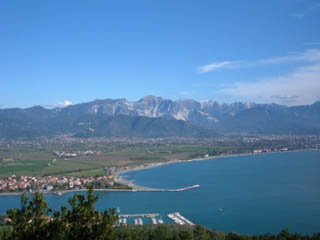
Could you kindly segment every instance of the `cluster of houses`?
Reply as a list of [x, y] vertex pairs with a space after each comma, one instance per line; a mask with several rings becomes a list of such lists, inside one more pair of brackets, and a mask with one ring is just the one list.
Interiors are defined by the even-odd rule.
[[111, 187], [113, 184], [113, 176], [104, 176], [94, 177], [92, 176], [88, 177], [56, 176], [52, 176], [42, 177], [22, 176], [18, 177], [13, 175], [5, 179], [0, 179], [0, 191], [3, 192], [14, 191], [31, 191], [40, 190], [44, 191], [67, 190], [75, 190], [79, 189], [86, 188], [91, 184], [96, 184], [100, 182], [107, 182]]
[[256, 154], [263, 153], [278, 152], [284, 152], [290, 150], [286, 147], [279, 149], [256, 149], [252, 151], [251, 152], [251, 153]]
[[87, 150], [85, 151], [68, 152], [63, 151], [59, 152], [60, 151], [53, 151], [53, 155], [54, 154], [60, 158], [69, 158], [73, 157], [89, 155], [94, 155], [102, 153], [100, 152], [102, 151], [97, 151]]

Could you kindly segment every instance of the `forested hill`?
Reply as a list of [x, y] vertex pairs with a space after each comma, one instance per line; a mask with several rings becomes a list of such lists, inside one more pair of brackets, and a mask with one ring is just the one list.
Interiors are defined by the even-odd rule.
[[47, 109], [40, 106], [24, 109], [15, 108], [9, 109], [0, 109], [0, 138], [32, 137], [39, 136], [51, 136], [59, 134], [70, 134], [83, 137], [97, 136], [112, 137], [168, 137], [172, 136], [187, 137], [209, 137], [224, 134], [234, 133], [239, 134], [247, 133], [252, 134], [320, 134], [320, 101], [310, 105], [289, 107], [275, 104], [237, 103], [227, 104], [210, 101], [198, 102], [190, 99], [173, 101], [159, 97], [147, 96], [138, 101], [128, 101], [124, 99], [107, 99], [72, 105], [62, 108]]
[[158, 118], [152, 118], [136, 116], [117, 115], [115, 116], [60, 112], [59, 109], [53, 110], [48, 110], [41, 107], [35, 107], [27, 109], [10, 109], [0, 110], [0, 138], [10, 139], [17, 138], [29, 138], [43, 136], [52, 136], [62, 134], [70, 134], [77, 137], [174, 137], [211, 137], [216, 135], [213, 130], [202, 129], [182, 120]]

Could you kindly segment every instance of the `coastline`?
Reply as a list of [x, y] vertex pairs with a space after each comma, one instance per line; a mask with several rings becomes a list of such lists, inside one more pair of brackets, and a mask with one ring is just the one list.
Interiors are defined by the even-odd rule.
[[119, 171], [117, 171], [114, 175], [115, 179], [115, 183], [116, 182], [130, 186], [134, 191], [142, 191], [145, 189], [153, 189], [151, 188], [150, 188], [135, 184], [132, 180], [128, 180], [124, 179], [121, 175], [126, 173], [135, 171], [146, 170], [173, 164], [178, 163], [190, 162], [201, 161], [205, 161], [222, 158], [238, 157], [256, 155], [263, 155], [270, 154], [283, 153], [296, 152], [315, 151], [319, 151], [319, 149], [302, 149], [304, 150], [300, 150], [278, 151], [269, 152], [257, 153], [252, 153], [234, 154], [230, 154], [224, 155], [214, 156], [203, 158], [198, 158], [186, 160], [178, 160], [178, 159], [165, 162], [160, 162], [140, 165], [132, 168]]
[[[186, 160], [178, 160], [178, 159], [165, 162], [160, 162], [140, 165], [132, 168], [119, 171], [118, 171], [114, 174], [115, 182], [126, 185], [130, 187], [135, 191], [145, 191], [148, 187], [143, 186], [135, 184], [132, 180], [128, 180], [124, 179], [121, 175], [126, 173], [135, 171], [146, 170], [165, 166], [177, 163], [190, 162], [201, 161], [205, 161], [219, 158], [230, 157], [244, 156], [253, 155], [251, 154], [232, 154], [228, 155], [221, 156], [215, 156], [204, 158], [198, 158]], [[150, 190], [153, 188], [149, 188]]]
[[[165, 189], [151, 188], [135, 185], [136, 189], [94, 189], [94, 192], [179, 192], [188, 190], [200, 187], [200, 185], [195, 185], [182, 188], [172, 189]], [[89, 190], [87, 189], [80, 189], [76, 190], [66, 190], [57, 192], [47, 191], [39, 191], [44, 194], [49, 194], [62, 195], [67, 193], [80, 192], [86, 192]], [[21, 195], [24, 193], [29, 194], [33, 194], [36, 192], [14, 192], [12, 193], [0, 193], [0, 196], [12, 196]]]
[[[56, 195], [69, 193], [74, 192], [85, 192], [89, 190], [87, 189], [77, 189], [79, 190], [73, 189], [75, 190], [71, 190], [55, 191], [39, 191], [40, 193], [47, 194], [56, 194]], [[134, 190], [130, 189], [94, 189], [94, 192], [131, 192]], [[24, 193], [29, 194], [33, 194], [38, 191], [33, 191], [35, 192], [12, 192], [0, 193], [0, 196], [20, 195], [21, 195]]]
[[[176, 159], [165, 162], [161, 162], [145, 164], [122, 170], [115, 172], [114, 176], [115, 182], [129, 186], [132, 189], [94, 189], [95, 192], [146, 192], [148, 191], [153, 192], [158, 191], [162, 192], [183, 191], [188, 190], [193, 188], [193, 186], [183, 187], [185, 188], [171, 189], [160, 189], [148, 187], [143, 186], [135, 184], [133, 180], [128, 180], [124, 179], [121, 175], [129, 172], [151, 169], [177, 163], [191, 162], [200, 161], [205, 161], [222, 158], [240, 157], [244, 156], [257, 155], [261, 155], [281, 153], [297, 152], [314, 151], [319, 151], [319, 149], [304, 149], [302, 150], [276, 151], [272, 152], [254, 153], [232, 154], [223, 155], [206, 157], [207, 158], [199, 158], [184, 160], [180, 160]], [[67, 193], [78, 192], [85, 192], [89, 189], [71, 189], [73, 190], [51, 191], [40, 191], [41, 193], [46, 194], [56, 194], [58, 195]], [[35, 192], [28, 192], [8, 192], [0, 193], [0, 196], [21, 195], [24, 193], [28, 194], [32, 194]]]

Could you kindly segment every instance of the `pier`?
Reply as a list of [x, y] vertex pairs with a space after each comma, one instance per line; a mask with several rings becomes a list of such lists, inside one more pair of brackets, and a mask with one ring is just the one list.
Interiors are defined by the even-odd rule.
[[179, 192], [193, 189], [198, 188], [201, 186], [198, 184], [187, 187], [174, 189], [167, 189], [153, 188], [136, 185], [133, 180], [129, 181], [128, 181], [124, 179], [117, 173], [115, 173], [114, 177], [114, 181], [118, 183], [126, 185], [130, 187], [132, 189], [112, 189], [112, 191], [130, 191], [135, 192], [139, 191], [146, 192]]
[[[162, 224], [163, 222], [161, 218], [160, 214], [156, 213], [148, 213], [146, 214], [125, 214], [119, 215], [119, 225], [126, 226], [127, 224], [127, 218], [133, 218], [134, 224], [142, 226], [144, 224], [143, 222], [143, 218], [149, 218], [151, 219], [153, 224]], [[160, 217], [160, 219], [157, 219], [157, 217]]]
[[125, 218], [136, 217], [134, 218], [139, 217], [143, 217], [154, 218], [160, 216], [160, 214], [156, 213], [148, 213], [146, 214], [127, 214], [119, 215], [120, 218]]
[[[151, 223], [156, 225], [157, 224], [163, 224], [164, 222], [161, 217], [162, 216], [158, 213], [139, 213], [135, 214], [123, 214], [119, 215], [119, 224], [122, 225], [127, 225], [127, 218], [133, 218], [133, 221], [135, 225], [144, 225], [143, 221], [147, 222], [147, 224]], [[173, 212], [175, 213], [170, 213], [167, 215], [169, 219], [174, 220], [172, 221], [176, 224], [183, 225], [188, 225], [192, 226], [196, 225], [178, 212]], [[143, 220], [143, 218], [148, 218], [152, 221], [147, 220]]]
[[162, 189], [152, 188], [144, 187], [131, 184], [133, 185], [128, 184], [131, 188], [132, 186], [132, 190], [130, 190], [134, 192], [138, 191], [142, 191], [159, 192], [178, 192], [185, 191], [193, 189], [198, 188], [201, 186], [198, 184], [183, 188], [171, 189]]
[[168, 214], [168, 217], [173, 220], [176, 224], [183, 225], [187, 224], [188, 225], [192, 226], [195, 225], [195, 224], [183, 216], [178, 212], [174, 212], [176, 213], [172, 213]]

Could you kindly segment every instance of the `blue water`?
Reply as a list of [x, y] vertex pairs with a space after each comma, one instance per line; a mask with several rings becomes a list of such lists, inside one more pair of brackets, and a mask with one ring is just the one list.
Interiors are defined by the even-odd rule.
[[[320, 232], [320, 151], [310, 151], [306, 152], [295, 152], [222, 158], [195, 162], [183, 162], [146, 170], [128, 172], [123, 176], [140, 185], [159, 188], [180, 188], [200, 183], [200, 188], [182, 192], [104, 192], [100, 193], [101, 198], [97, 205], [98, 209], [102, 210], [111, 207], [120, 207], [122, 213], [146, 213], [153, 212], [160, 213], [165, 221], [169, 221], [165, 216], [170, 212], [177, 211], [194, 222], [222, 231], [228, 232], [232, 231], [249, 234], [276, 233], [287, 227], [291, 232], [310, 233]], [[72, 192], [61, 196], [47, 193], [46, 197], [51, 207], [56, 208], [62, 205], [67, 205], [67, 199], [72, 196]], [[19, 207], [19, 196], [0, 196], [0, 212], [5, 212], [7, 208]]]

